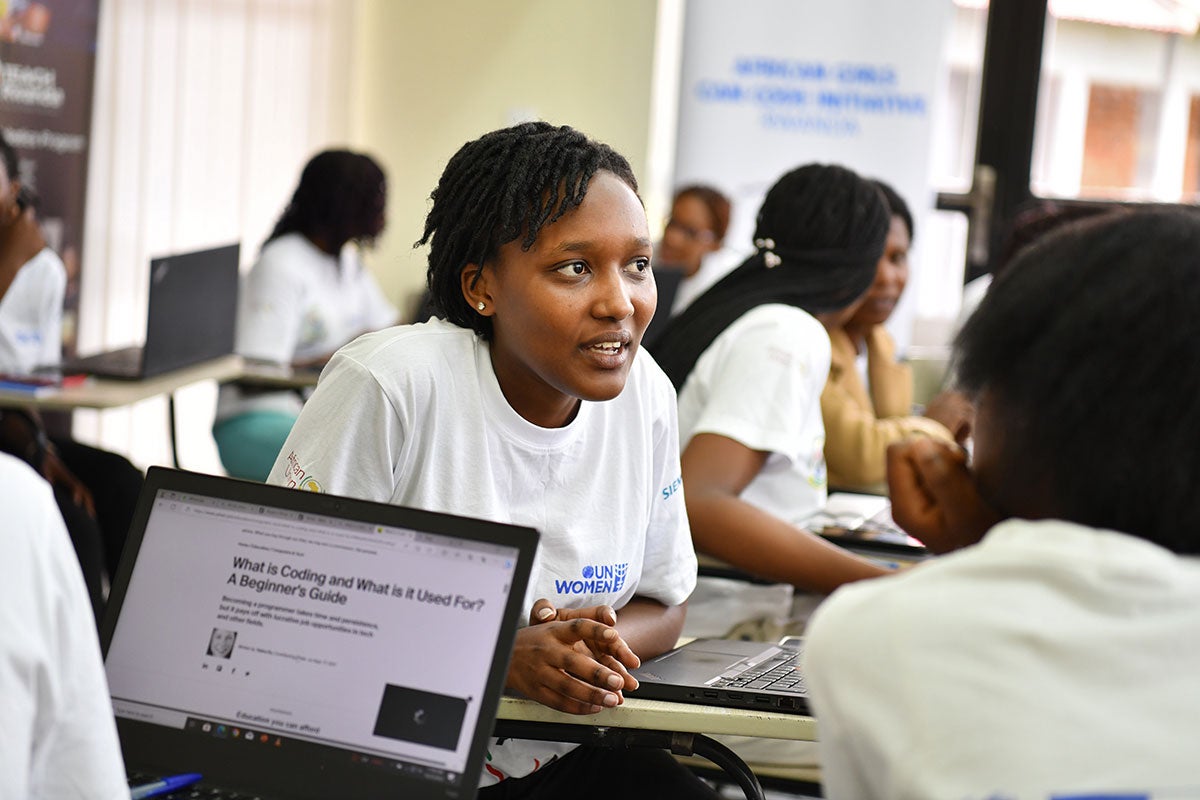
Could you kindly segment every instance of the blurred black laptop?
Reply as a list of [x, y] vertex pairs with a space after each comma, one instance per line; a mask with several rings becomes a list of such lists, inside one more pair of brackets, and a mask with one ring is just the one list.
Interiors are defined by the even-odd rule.
[[233, 353], [239, 276], [239, 244], [232, 244], [215, 248], [152, 259], [150, 266], [149, 295], [145, 344], [103, 352], [66, 362], [60, 369], [64, 374], [85, 373], [104, 377], [134, 380], [150, 377]]
[[888, 497], [845, 492], [831, 492], [828, 497], [826, 506], [819, 512], [797, 523], [802, 527], [820, 535], [830, 541], [856, 553], [894, 566], [922, 561], [932, 556], [921, 541], [909, 535], [894, 522], [891, 515], [891, 505]]
[[633, 697], [739, 708], [772, 710], [803, 714], [809, 713], [806, 688], [799, 667], [803, 641], [798, 637], [787, 637], [778, 644], [724, 639], [696, 639], [645, 662], [631, 673], [639, 682], [639, 688], [629, 694]]
[[538, 537], [531, 529], [219, 477], [151, 467], [101, 626], [105, 665], [127, 769], [142, 780], [180, 773], [202, 773], [198, 791], [220, 790], [237, 797], [466, 799], [475, 794], [505, 675]]

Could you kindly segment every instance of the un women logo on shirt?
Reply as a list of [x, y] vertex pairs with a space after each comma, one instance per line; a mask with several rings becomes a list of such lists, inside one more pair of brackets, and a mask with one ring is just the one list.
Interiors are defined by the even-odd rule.
[[616, 593], [620, 592], [625, 584], [628, 567], [627, 563], [603, 565], [585, 565], [581, 570], [581, 578], [576, 580], [566, 579], [555, 579], [555, 587], [558, 595], [570, 595]]

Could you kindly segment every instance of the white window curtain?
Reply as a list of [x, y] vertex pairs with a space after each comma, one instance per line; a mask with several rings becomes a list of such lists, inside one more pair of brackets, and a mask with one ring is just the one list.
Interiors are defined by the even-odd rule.
[[[346, 144], [350, 131], [351, 43], [357, 4], [348, 0], [101, 0], [78, 330], [79, 353], [138, 343], [144, 338], [150, 258], [239, 240], [243, 270], [247, 268], [286, 202], [309, 155], [323, 147]], [[166, 398], [155, 398], [125, 409], [75, 412], [75, 437], [127, 455], [140, 466], [170, 463]], [[209, 472], [221, 472], [210, 430], [216, 399], [215, 383], [189, 387], [176, 394], [180, 467]]]

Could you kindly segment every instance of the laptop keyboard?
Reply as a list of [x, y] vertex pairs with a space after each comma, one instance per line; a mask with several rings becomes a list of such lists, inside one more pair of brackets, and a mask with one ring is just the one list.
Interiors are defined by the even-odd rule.
[[806, 694], [806, 686], [798, 665], [800, 654], [798, 652], [781, 661], [772, 660], [733, 676], [721, 678], [713, 684], [718, 688], [756, 690], [766, 689], [774, 691], [800, 695]]

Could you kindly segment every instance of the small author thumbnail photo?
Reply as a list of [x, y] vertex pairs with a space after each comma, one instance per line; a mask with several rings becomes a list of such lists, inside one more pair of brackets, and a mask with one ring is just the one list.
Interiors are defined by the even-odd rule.
[[233, 652], [237, 636], [237, 632], [232, 630], [217, 628], [213, 628], [208, 645], [207, 654], [211, 656], [228, 659]]

